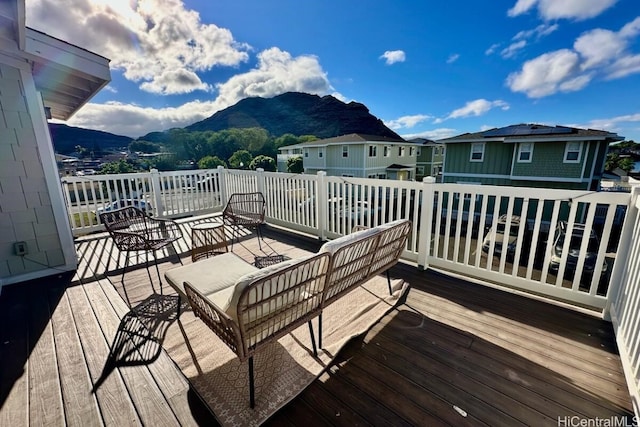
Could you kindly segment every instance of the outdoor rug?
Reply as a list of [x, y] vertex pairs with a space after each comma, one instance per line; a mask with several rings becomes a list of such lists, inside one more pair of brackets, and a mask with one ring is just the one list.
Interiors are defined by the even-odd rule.
[[[323, 313], [323, 348], [319, 349], [317, 358], [313, 357], [308, 325], [304, 324], [294, 331], [259, 351], [254, 357], [256, 405], [254, 409], [249, 408], [248, 365], [246, 361], [241, 363], [232, 351], [224, 344], [198, 319], [189, 311], [182, 316], [180, 322], [199, 322], [199, 325], [189, 325], [189, 333], [183, 332], [184, 342], [165, 343], [166, 349], [199, 394], [214, 413], [223, 426], [251, 426], [258, 425], [299, 394], [325, 370], [341, 349], [350, 339], [365, 333], [396, 305], [401, 296], [407, 291], [408, 285], [401, 280], [393, 281], [393, 295], [389, 295], [386, 278], [379, 276], [347, 294], [329, 306]], [[312, 323], [317, 336], [317, 318]]]

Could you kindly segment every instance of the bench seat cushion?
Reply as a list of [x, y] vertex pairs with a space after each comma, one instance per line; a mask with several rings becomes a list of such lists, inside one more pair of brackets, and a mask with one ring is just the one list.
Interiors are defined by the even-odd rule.
[[207, 296], [225, 289], [232, 289], [237, 280], [246, 274], [258, 271], [258, 268], [248, 263], [236, 254], [229, 252], [190, 264], [172, 269], [165, 273], [165, 277], [171, 286], [182, 296], [186, 296], [183, 284], [185, 281], [190, 283], [195, 287], [203, 294]]

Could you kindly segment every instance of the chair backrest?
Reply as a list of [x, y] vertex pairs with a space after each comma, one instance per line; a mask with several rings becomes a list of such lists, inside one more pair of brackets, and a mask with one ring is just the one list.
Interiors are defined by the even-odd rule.
[[130, 229], [133, 226], [142, 225], [143, 227], [146, 222], [147, 215], [143, 211], [136, 207], [132, 206], [128, 206], [120, 209], [99, 213], [100, 222], [102, 223], [109, 232], [116, 230]]
[[252, 193], [234, 193], [231, 195], [227, 204], [223, 211], [223, 217], [244, 222], [263, 223], [264, 221], [266, 208], [266, 201], [263, 194], [260, 192], [254, 192]]

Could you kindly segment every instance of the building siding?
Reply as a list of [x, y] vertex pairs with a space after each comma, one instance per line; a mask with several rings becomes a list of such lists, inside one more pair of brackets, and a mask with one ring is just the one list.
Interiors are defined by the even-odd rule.
[[[552, 142], [548, 143], [537, 143], [534, 145], [532, 163], [518, 163], [514, 156], [514, 163], [513, 174], [515, 180], [519, 176], [525, 177], [530, 176], [556, 178], [574, 178], [579, 179], [582, 173], [585, 157], [589, 157], [587, 153], [590, 144], [584, 142], [581, 158], [579, 163], [563, 163], [566, 144], [563, 142]], [[590, 174], [591, 168], [587, 167], [584, 171]], [[517, 150], [517, 145], [514, 145], [514, 150]]]
[[[0, 64], [0, 195], [0, 278], [8, 277], [41, 270], [46, 266], [54, 267], [64, 265], [65, 261], [45, 178], [44, 169], [40, 160], [34, 128], [28, 109], [20, 73], [18, 69], [6, 64]], [[14, 255], [13, 243], [17, 241], [27, 242], [28, 255], [24, 257]]]
[[484, 160], [481, 162], [471, 162], [470, 159], [472, 144], [468, 143], [450, 144], [446, 147], [447, 152], [444, 169], [445, 173], [459, 173], [479, 175], [487, 174], [500, 175], [510, 175], [513, 149], [512, 145], [499, 142], [485, 142]]

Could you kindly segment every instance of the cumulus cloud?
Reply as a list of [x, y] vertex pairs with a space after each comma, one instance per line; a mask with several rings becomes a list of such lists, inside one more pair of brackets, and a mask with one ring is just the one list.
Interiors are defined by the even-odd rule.
[[415, 115], [404, 116], [397, 119], [388, 121], [384, 121], [385, 125], [394, 130], [406, 128], [411, 128], [433, 117], [432, 116], [419, 114]]
[[601, 76], [606, 79], [614, 79], [624, 77], [631, 74], [640, 73], [640, 55], [629, 52], [629, 48], [640, 33], [640, 16], [624, 26], [618, 32], [602, 29], [596, 29], [583, 33], [575, 41], [572, 49], [563, 49], [552, 52], [546, 53], [524, 63], [521, 70], [510, 74], [505, 82], [512, 91], [525, 93], [528, 97], [539, 98], [561, 92], [577, 91], [585, 87], [597, 76]]
[[578, 126], [577, 127], [606, 130], [612, 132], [619, 132], [620, 124], [627, 124], [640, 123], [640, 113], [618, 116], [610, 118], [598, 119], [591, 120], [591, 121], [584, 125]]
[[[217, 66], [233, 67], [249, 60], [250, 45], [235, 41], [230, 31], [212, 24], [204, 24], [196, 11], [188, 10], [180, 0], [142, 0], [135, 2], [122, 2], [79, 0], [30, 0], [26, 5], [27, 25], [100, 54], [110, 59], [112, 68], [122, 71], [126, 79], [139, 83], [142, 90], [160, 94], [182, 94], [200, 90], [212, 90], [209, 85], [201, 81], [197, 73], [209, 70]], [[91, 28], [90, 37], [87, 33], [87, 28]]]
[[451, 137], [456, 135], [459, 133], [456, 129], [446, 128], [437, 128], [439, 129], [428, 130], [423, 132], [410, 134], [402, 134], [401, 137], [407, 140], [418, 138], [423, 138], [432, 140], [436, 141], [442, 139]]
[[495, 108], [499, 108], [506, 111], [510, 108], [509, 104], [501, 100], [489, 101], [485, 99], [476, 99], [468, 102], [462, 107], [453, 111], [447, 116], [444, 118], [439, 118], [433, 121], [437, 124], [449, 119], [470, 117], [473, 116], [480, 116]]
[[404, 51], [400, 50], [395, 50], [393, 51], [385, 51], [380, 57], [380, 59], [384, 59], [387, 65], [391, 65], [398, 62], [403, 62], [406, 60], [406, 56]]
[[214, 101], [196, 101], [187, 103], [178, 107], [154, 109], [127, 104], [117, 103], [98, 104], [90, 103], [84, 106], [67, 124], [101, 130], [128, 136], [137, 137], [152, 131], [164, 130], [174, 127], [183, 127], [208, 117], [216, 112], [235, 104], [242, 99], [256, 96], [268, 98], [290, 91], [297, 91], [322, 95], [331, 94], [340, 99], [345, 98], [334, 91], [316, 57], [312, 56], [292, 57], [289, 53], [276, 48], [271, 48], [258, 54], [258, 63], [255, 68], [245, 73], [235, 75], [225, 82], [217, 85], [218, 95]]
[[617, 0], [521, 0], [517, 0], [516, 4], [508, 11], [508, 16], [513, 17], [528, 13], [532, 8], [537, 8], [538, 13], [544, 20], [569, 19], [582, 20], [595, 17], [615, 4]]
[[460, 56], [460, 55], [456, 53], [457, 54], [451, 54], [448, 58], [446, 62], [446, 63], [450, 64], [458, 60]]

